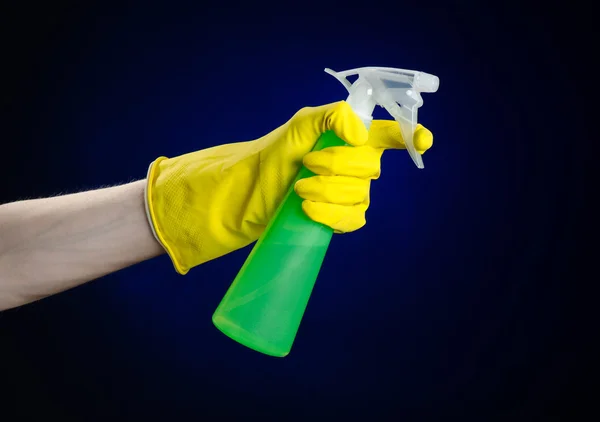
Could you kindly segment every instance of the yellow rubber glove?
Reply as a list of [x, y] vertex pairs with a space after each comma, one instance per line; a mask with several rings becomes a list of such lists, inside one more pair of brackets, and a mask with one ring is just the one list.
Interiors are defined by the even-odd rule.
[[[400, 149], [404, 147], [398, 124], [393, 121], [373, 121], [369, 133], [345, 100], [323, 106], [302, 108], [286, 123], [265, 136], [253, 141], [222, 145], [171, 158], [159, 157], [150, 166], [147, 179], [146, 204], [151, 226], [157, 239], [165, 248], [178, 272], [185, 275], [191, 268], [246, 246], [257, 240], [274, 214], [294, 178], [304, 163], [316, 176], [298, 181], [295, 186], [296, 193], [304, 199], [303, 209], [310, 218], [331, 227], [338, 233], [355, 231], [365, 224], [365, 213], [369, 205], [370, 181], [379, 177], [381, 155], [385, 149]], [[316, 152], [310, 152], [321, 134], [330, 129], [351, 146], [333, 147]], [[432, 133], [420, 125], [415, 134], [415, 146], [421, 153], [431, 147], [433, 140]]]

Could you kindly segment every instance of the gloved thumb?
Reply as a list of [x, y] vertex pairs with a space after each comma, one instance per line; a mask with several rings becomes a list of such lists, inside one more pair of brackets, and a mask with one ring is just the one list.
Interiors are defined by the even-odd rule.
[[[399, 124], [393, 120], [373, 120], [369, 132], [368, 145], [374, 148], [387, 149], [404, 149], [406, 148]], [[426, 128], [420, 124], [417, 124], [415, 132], [413, 136], [413, 142], [416, 150], [422, 154], [433, 146], [433, 134]]]
[[347, 143], [354, 146], [360, 146], [366, 144], [368, 139], [368, 132], [365, 126], [361, 120], [354, 112], [348, 103], [343, 101], [333, 103], [315, 107], [306, 107], [298, 111], [291, 120], [292, 126], [302, 135], [294, 138], [299, 139], [306, 140], [313, 143], [325, 132], [333, 130], [336, 135]]

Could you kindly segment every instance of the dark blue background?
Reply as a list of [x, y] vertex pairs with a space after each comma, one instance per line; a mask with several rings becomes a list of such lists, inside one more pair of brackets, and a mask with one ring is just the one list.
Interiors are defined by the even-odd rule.
[[11, 75], [3, 80], [2, 202], [72, 192], [144, 178], [148, 163], [159, 155], [171, 156], [223, 143], [255, 139], [284, 123], [298, 108], [345, 99], [345, 89], [323, 70], [375, 65], [423, 70], [441, 77], [439, 92], [425, 95], [419, 120], [434, 133], [434, 147], [424, 156], [425, 170], [417, 170], [404, 150], [385, 153], [381, 179], [374, 183], [365, 229], [334, 238], [291, 354], [285, 360], [262, 356], [233, 342], [213, 328], [210, 317], [249, 252], [247, 248], [178, 276], [165, 255], [48, 299], [0, 314], [2, 382], [10, 392], [0, 398], [4, 411], [14, 405], [19, 412], [42, 410], [49, 416], [105, 420], [121, 415], [138, 421], [152, 417], [205, 420], [273, 413], [283, 420], [327, 414], [344, 420], [362, 414], [361, 420], [444, 420], [479, 416], [486, 420], [532, 420], [569, 413], [568, 391], [574, 386], [575, 350], [566, 340], [566, 285], [582, 277], [580, 231], [590, 185], [584, 177], [591, 160], [586, 152], [587, 133], [578, 92], [577, 51], [586, 24], [569, 9], [523, 3], [446, 2], [444, 6], [416, 2], [374, 3], [356, 4], [281, 3], [276, 7], [230, 3], [177, 6], [65, 7], [6, 12], [3, 66]]

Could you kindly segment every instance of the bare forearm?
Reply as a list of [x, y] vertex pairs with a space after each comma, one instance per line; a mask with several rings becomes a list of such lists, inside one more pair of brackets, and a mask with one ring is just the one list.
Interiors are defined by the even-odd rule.
[[0, 310], [16, 307], [65, 290], [161, 254], [165, 251], [153, 237], [145, 212], [144, 197], [145, 180], [120, 186], [49, 198], [15, 202], [0, 206]]

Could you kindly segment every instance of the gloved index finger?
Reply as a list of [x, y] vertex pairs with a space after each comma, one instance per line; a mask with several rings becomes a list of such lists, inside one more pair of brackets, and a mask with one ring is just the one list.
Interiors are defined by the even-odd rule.
[[[398, 123], [392, 120], [373, 120], [370, 128], [369, 135], [368, 145], [375, 148], [388, 149], [406, 149], [404, 142]], [[419, 123], [414, 134], [413, 140], [416, 150], [422, 154], [432, 146], [433, 142], [433, 133]]]

